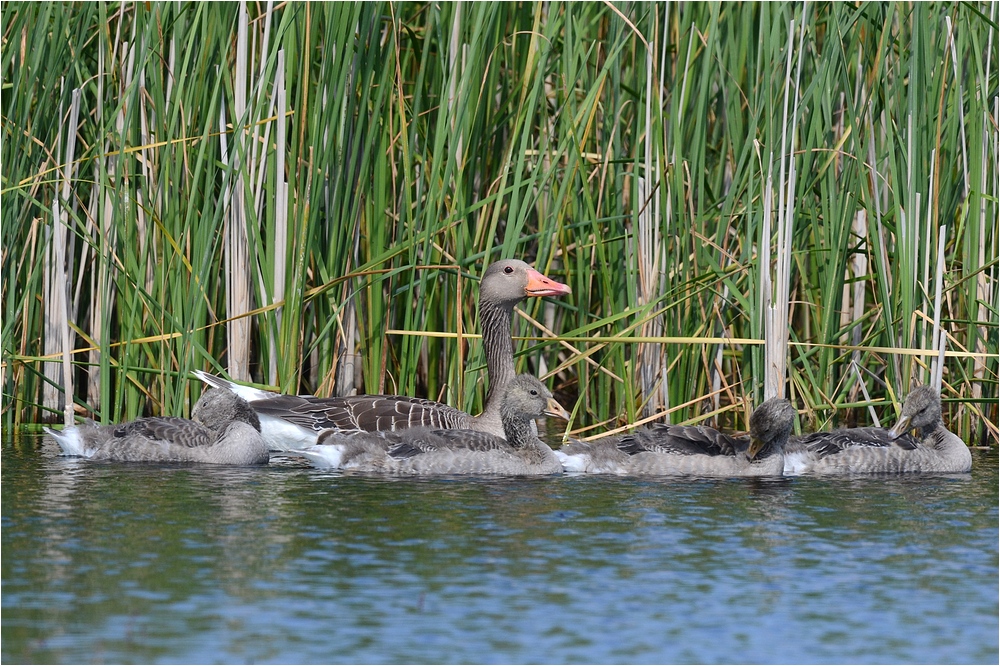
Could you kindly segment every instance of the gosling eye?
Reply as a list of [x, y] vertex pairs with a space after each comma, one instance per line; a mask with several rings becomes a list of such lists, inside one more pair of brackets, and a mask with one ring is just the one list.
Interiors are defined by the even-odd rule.
[[533, 396], [537, 396], [538, 394], [537, 390], [531, 388], [530, 393]]
[[505, 274], [512, 274], [514, 271], [513, 267], [509, 266], [507, 266], [503, 269]]

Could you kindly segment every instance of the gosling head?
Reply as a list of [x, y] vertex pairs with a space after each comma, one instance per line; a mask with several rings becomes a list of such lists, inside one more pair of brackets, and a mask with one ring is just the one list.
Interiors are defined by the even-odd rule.
[[259, 419], [257, 414], [247, 401], [227, 389], [215, 388], [210, 388], [199, 398], [192, 411], [192, 419], [211, 429], [216, 430], [234, 421], [240, 421], [250, 425], [260, 432], [261, 428]]
[[766, 401], [756, 408], [750, 418], [750, 431], [751, 441], [746, 452], [748, 460], [754, 460], [762, 451], [771, 450], [777, 453], [781, 453], [793, 427], [796, 414], [795, 408], [785, 399], [773, 398]]
[[896, 424], [888, 432], [890, 439], [896, 439], [913, 429], [919, 429], [924, 437], [941, 422], [941, 413], [940, 394], [929, 386], [920, 386], [911, 391], [904, 401], [900, 417]]
[[525, 420], [537, 418], [543, 415], [551, 416], [568, 420], [570, 416], [566, 410], [554, 399], [551, 392], [536, 378], [527, 374], [519, 375], [507, 386], [502, 405], [502, 413], [508, 417], [520, 420]]

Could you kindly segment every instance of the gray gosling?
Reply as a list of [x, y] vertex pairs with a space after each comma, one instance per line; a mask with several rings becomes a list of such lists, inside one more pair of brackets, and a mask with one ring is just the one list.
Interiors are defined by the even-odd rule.
[[787, 400], [771, 399], [759, 406], [751, 415], [749, 435], [729, 435], [705, 426], [658, 425], [619, 438], [610, 437], [590, 442], [573, 441], [557, 452], [566, 471], [608, 474], [719, 477], [765, 476], [782, 475], [783, 466], [783, 450], [793, 426], [796, 412]]
[[372, 432], [329, 429], [320, 434], [318, 446], [296, 451], [318, 467], [397, 475], [492, 475], [519, 476], [556, 474], [562, 472], [562, 466], [552, 449], [538, 438], [533, 429], [533, 419], [545, 415], [568, 418], [566, 411], [556, 402], [547, 388], [533, 376], [522, 374], [510, 381], [504, 390], [500, 412], [506, 440], [490, 433], [473, 430], [410, 428], [405, 430]]
[[[963, 441], [944, 426], [941, 416], [940, 395], [929, 386], [921, 386], [910, 392], [903, 404], [899, 421], [890, 429], [869, 427], [818, 432], [792, 439], [787, 449], [785, 459], [785, 474], [952, 473], [962, 473], [971, 471], [972, 460], [969, 448]], [[919, 430], [919, 438], [908, 434], [911, 429]]]
[[147, 417], [116, 425], [100, 425], [90, 420], [58, 431], [45, 429], [60, 447], [64, 455], [79, 456], [95, 460], [139, 462], [190, 462], [235, 465], [261, 465], [269, 462], [268, 447], [261, 435], [257, 415], [247, 402], [232, 392], [222, 389], [209, 389], [199, 399], [192, 412], [193, 421], [176, 417]]

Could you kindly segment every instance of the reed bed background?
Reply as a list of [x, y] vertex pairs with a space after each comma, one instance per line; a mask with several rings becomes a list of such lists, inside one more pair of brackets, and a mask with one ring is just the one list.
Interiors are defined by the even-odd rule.
[[391, 392], [437, 398], [475, 413], [484, 399], [484, 363], [477, 339], [476, 280], [488, 262], [518, 256], [573, 288], [573, 296], [524, 304], [518, 367], [544, 375], [573, 414], [572, 431], [585, 436], [650, 419], [717, 421], [735, 428], [765, 395], [784, 393], [800, 408], [801, 430], [893, 419], [900, 395], [940, 374], [948, 423], [969, 443], [997, 445], [999, 163], [996, 3], [301, 3], [4, 3], [2, 10], [3, 427], [84, 415], [114, 422], [144, 413], [185, 415], [201, 388], [188, 374], [197, 367], [297, 393]]

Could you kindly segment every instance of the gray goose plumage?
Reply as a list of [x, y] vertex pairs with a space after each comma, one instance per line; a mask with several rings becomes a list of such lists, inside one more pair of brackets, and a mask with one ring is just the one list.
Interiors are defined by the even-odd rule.
[[420, 427], [476, 430], [504, 437], [500, 414], [500, 405], [503, 389], [515, 376], [511, 327], [514, 307], [529, 297], [556, 296], [572, 293], [568, 286], [548, 278], [522, 261], [509, 259], [495, 262], [486, 269], [480, 283], [479, 308], [483, 347], [487, 363], [488, 390], [483, 412], [477, 417], [444, 404], [426, 399], [391, 395], [366, 395], [322, 398], [279, 394], [241, 385], [201, 371], [193, 373], [209, 385], [234, 391], [247, 399], [260, 416], [264, 436], [272, 450], [299, 449], [315, 445], [319, 432], [328, 429], [379, 431]]
[[227, 390], [211, 388], [202, 395], [192, 411], [193, 420], [174, 417], [147, 417], [116, 425], [101, 425], [89, 420], [82, 424], [68, 427], [60, 432], [45, 428], [46, 432], [56, 441], [65, 455], [81, 456], [95, 460], [165, 462], [192, 462], [237, 465], [255, 465], [269, 463], [268, 447], [261, 435], [257, 416], [245, 400]]
[[502, 395], [500, 411], [506, 439], [482, 431], [447, 429], [412, 428], [396, 431], [375, 432], [330, 430], [324, 431], [317, 446], [297, 451], [317, 467], [399, 475], [497, 475], [514, 476], [560, 474], [562, 467], [553, 450], [536, 436], [532, 427], [533, 419], [545, 414], [565, 418], [569, 416], [542, 383], [530, 375], [519, 375], [507, 384]]
[[729, 435], [705, 426], [658, 425], [621, 437], [610, 437], [590, 442], [575, 441], [565, 445], [557, 452], [566, 471], [628, 475], [642, 475], [735, 477], [781, 475], [783, 470], [783, 451], [794, 423], [796, 411], [787, 400], [772, 398], [755, 409], [750, 418], [750, 433], [745, 435]]
[[[894, 427], [888, 430], [874, 427], [846, 429], [812, 433], [792, 440], [786, 450], [785, 463], [785, 474], [845, 474], [925, 472], [936, 473], [958, 473], [970, 471], [972, 462], [969, 448], [963, 441], [944, 426], [941, 417], [940, 395], [929, 386], [921, 386], [910, 392], [903, 404], [900, 418]], [[920, 430], [920, 438], [915, 438], [908, 433], [912, 429]]]

